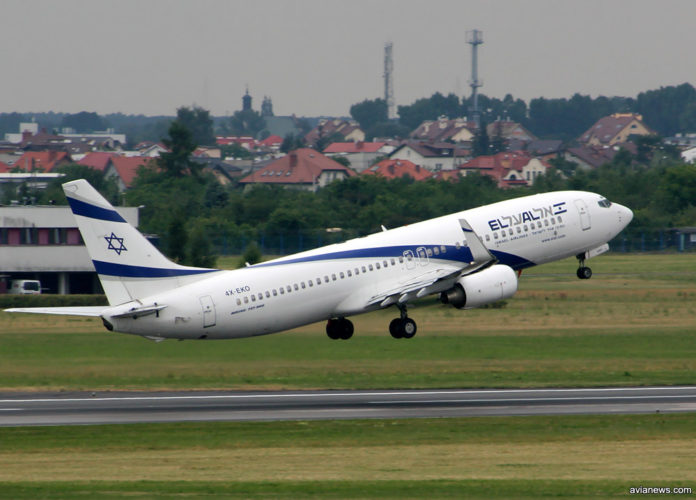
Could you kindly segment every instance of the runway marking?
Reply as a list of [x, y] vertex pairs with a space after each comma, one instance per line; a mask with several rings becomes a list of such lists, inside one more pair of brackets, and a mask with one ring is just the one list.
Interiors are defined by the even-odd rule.
[[426, 391], [378, 391], [362, 392], [358, 391], [344, 392], [292, 393], [288, 394], [282, 393], [240, 394], [187, 395], [177, 396], [145, 396], [58, 398], [12, 399], [0, 399], [0, 403], [74, 402], [89, 401], [109, 401], [188, 400], [256, 399], [269, 398], [314, 398], [337, 397], [366, 397], [389, 396], [447, 395], [465, 394], [469, 395], [484, 394], [496, 394], [507, 393], [511, 394], [534, 393], [571, 393], [604, 392], [649, 391], [679, 391], [683, 390], [696, 391], [696, 386], [687, 386], [671, 387], [662, 386], [658, 387], [595, 388], [584, 388], [566, 389], [558, 388], [536, 389], [458, 390]]
[[[477, 402], [488, 403], [536, 402], [551, 401], [586, 401], [575, 397], [559, 397], [551, 398], [530, 397], [516, 399], [512, 398], [506, 399], [479, 399], [425, 400], [405, 400], [383, 401], [370, 401], [369, 404], [412, 404], [435, 403], [473, 403]], [[633, 400], [656, 399], [682, 399], [693, 398], [694, 395], [647, 395], [643, 396], [600, 396], [589, 398], [593, 400], [607, 400], [611, 401], [618, 400]]]

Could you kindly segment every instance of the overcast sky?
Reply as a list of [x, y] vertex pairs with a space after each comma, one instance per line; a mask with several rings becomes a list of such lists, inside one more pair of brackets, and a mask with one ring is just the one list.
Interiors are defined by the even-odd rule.
[[2, 0], [0, 7], [0, 112], [33, 111], [164, 114], [173, 115], [178, 106], [197, 104], [220, 116], [241, 108], [241, 98], [247, 85], [254, 99], [253, 107], [259, 111], [263, 95], [271, 96], [276, 116], [295, 113], [299, 116], [348, 115], [351, 103], [383, 96], [383, 58], [385, 41], [394, 43], [394, 82], [396, 104], [407, 104], [438, 91], [468, 96], [471, 58], [465, 30], [482, 29], [485, 43], [479, 48], [479, 75], [484, 83], [481, 93], [501, 99], [508, 92], [527, 101], [534, 97], [569, 97], [574, 94], [634, 96], [641, 91], [687, 82], [696, 83], [696, 25], [696, 1], [688, 0], [275, 0]]

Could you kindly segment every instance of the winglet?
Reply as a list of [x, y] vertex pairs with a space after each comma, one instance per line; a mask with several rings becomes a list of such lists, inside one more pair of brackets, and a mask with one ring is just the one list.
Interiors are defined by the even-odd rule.
[[469, 267], [466, 268], [465, 273], [466, 274], [476, 271], [494, 264], [498, 262], [497, 258], [493, 255], [483, 243], [479, 236], [474, 231], [468, 222], [464, 219], [459, 219], [460, 226], [465, 235], [465, 238], [471, 252], [473, 259]]

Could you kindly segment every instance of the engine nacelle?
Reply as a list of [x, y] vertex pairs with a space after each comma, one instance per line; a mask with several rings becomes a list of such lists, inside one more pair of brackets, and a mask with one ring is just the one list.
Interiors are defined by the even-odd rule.
[[443, 303], [451, 305], [459, 309], [471, 309], [512, 297], [517, 292], [518, 280], [515, 271], [508, 266], [497, 264], [480, 272], [465, 276], [459, 279], [451, 289], [441, 293], [440, 298]]

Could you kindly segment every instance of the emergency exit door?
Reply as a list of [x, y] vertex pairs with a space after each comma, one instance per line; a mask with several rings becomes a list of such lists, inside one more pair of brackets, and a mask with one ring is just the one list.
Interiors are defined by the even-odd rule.
[[216, 313], [214, 304], [211, 296], [207, 295], [199, 297], [200, 302], [202, 307], [203, 315], [203, 324], [204, 328], [215, 326], [216, 322]]

